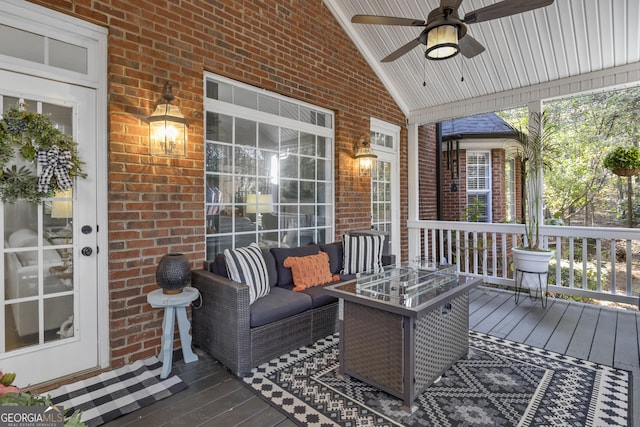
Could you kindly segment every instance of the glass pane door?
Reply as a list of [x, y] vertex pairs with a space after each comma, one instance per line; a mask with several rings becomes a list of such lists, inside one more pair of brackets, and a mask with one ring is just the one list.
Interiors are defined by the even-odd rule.
[[389, 245], [395, 236], [392, 236], [392, 209], [391, 190], [392, 186], [391, 177], [391, 163], [383, 160], [378, 159], [372, 174], [372, 229], [386, 232], [389, 240]]
[[[73, 247], [73, 200], [72, 189], [62, 194], [55, 194], [40, 205], [21, 200], [4, 205], [4, 296], [5, 301], [4, 320], [5, 324], [4, 339], [4, 352], [11, 351], [73, 337], [74, 282]], [[28, 111], [48, 114], [52, 122], [65, 133], [72, 133], [72, 108], [23, 99]], [[23, 159], [18, 155], [6, 166], [26, 167], [36, 176], [36, 164]], [[19, 99], [9, 96], [2, 96], [3, 112], [18, 104]]]
[[377, 156], [371, 175], [371, 210], [372, 214], [371, 223], [371, 229], [384, 233], [388, 239], [385, 245], [385, 252], [396, 255], [396, 260], [401, 260], [400, 235], [400, 224], [401, 220], [400, 205], [400, 189], [399, 156], [398, 148], [399, 146], [400, 130], [398, 126], [372, 118], [370, 128], [371, 147]]

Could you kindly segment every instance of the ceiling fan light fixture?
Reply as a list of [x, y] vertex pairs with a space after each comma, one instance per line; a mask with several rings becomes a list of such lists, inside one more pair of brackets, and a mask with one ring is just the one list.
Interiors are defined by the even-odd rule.
[[460, 50], [458, 43], [458, 25], [444, 24], [435, 27], [428, 30], [427, 35], [427, 49], [425, 54], [426, 58], [433, 60], [441, 60], [450, 58], [458, 54]]

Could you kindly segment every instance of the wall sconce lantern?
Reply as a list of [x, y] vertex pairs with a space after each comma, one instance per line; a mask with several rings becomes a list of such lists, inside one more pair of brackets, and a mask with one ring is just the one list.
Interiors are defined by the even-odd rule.
[[355, 155], [355, 159], [358, 160], [359, 169], [359, 173], [360, 177], [366, 177], [371, 176], [371, 169], [373, 165], [373, 162], [377, 159], [377, 155], [372, 152], [368, 141], [365, 140], [357, 150]]
[[149, 134], [150, 154], [160, 156], [183, 157], [187, 155], [187, 135], [188, 123], [182, 114], [179, 107], [170, 103], [175, 99], [172, 90], [172, 84], [168, 81], [163, 88], [162, 98], [165, 101], [158, 104], [152, 115], [148, 117], [149, 125]]

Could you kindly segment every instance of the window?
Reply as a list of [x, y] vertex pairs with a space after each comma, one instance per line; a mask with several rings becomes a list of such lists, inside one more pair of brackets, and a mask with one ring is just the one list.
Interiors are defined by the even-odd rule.
[[219, 77], [207, 76], [206, 81], [205, 168], [207, 259], [228, 248], [245, 246], [256, 241], [263, 247], [296, 246], [314, 242], [322, 243], [333, 239], [333, 193], [333, 143], [334, 139], [333, 114], [329, 111], [305, 104]]
[[491, 173], [490, 152], [483, 152], [467, 151], [467, 165], [466, 169], [467, 177], [467, 204], [466, 217], [467, 221], [482, 222], [488, 222], [491, 218]]
[[515, 166], [515, 159], [511, 158], [507, 158], [505, 162], [505, 181], [506, 215], [505, 219], [509, 222], [515, 222], [517, 218], [516, 217], [517, 212], [516, 207], [516, 189]]

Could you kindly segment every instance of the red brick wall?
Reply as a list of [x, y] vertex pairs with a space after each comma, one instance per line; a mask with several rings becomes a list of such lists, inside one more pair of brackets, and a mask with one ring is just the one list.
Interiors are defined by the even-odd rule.
[[437, 174], [436, 165], [437, 161], [436, 154], [437, 147], [436, 138], [436, 129], [435, 125], [424, 125], [418, 127], [418, 148], [419, 164], [421, 169], [419, 175], [419, 192], [420, 196], [419, 211], [419, 219], [424, 220], [437, 220]]
[[492, 222], [497, 223], [504, 222], [506, 219], [506, 187], [505, 164], [505, 153], [504, 149], [491, 149], [492, 197]]
[[[444, 151], [442, 155], [442, 183], [441, 187], [443, 196], [443, 220], [447, 221], [464, 220], [464, 216], [466, 208], [466, 150], [460, 150], [459, 156], [460, 166], [460, 174], [459, 179], [451, 178], [451, 171], [447, 169], [447, 157], [450, 154]], [[492, 222], [497, 223], [506, 221], [506, 200], [505, 151], [502, 149], [491, 149], [492, 197]], [[455, 182], [457, 185], [457, 192], [451, 191], [451, 184]], [[516, 176], [519, 176], [519, 169], [516, 167]], [[519, 181], [517, 185], [516, 191], [519, 192]], [[517, 195], [517, 204], [519, 204], [519, 193]], [[455, 157], [455, 150], [452, 155]]]
[[[160, 343], [162, 311], [149, 308], [145, 295], [156, 288], [154, 273], [160, 257], [167, 252], [182, 252], [190, 257], [194, 268], [199, 268], [204, 257], [203, 126], [203, 72], [208, 71], [332, 110], [335, 114], [336, 234], [370, 227], [370, 179], [358, 177], [353, 156], [353, 144], [362, 134], [368, 134], [370, 116], [401, 126], [401, 164], [406, 164], [407, 152], [404, 116], [386, 90], [321, 0], [296, 1], [190, 0], [181, 1], [67, 0], [44, 1], [31, 0], [46, 7], [108, 28], [109, 210], [109, 247], [110, 339], [112, 366], [117, 366], [157, 353]], [[176, 101], [189, 121], [189, 153], [186, 159], [164, 159], [148, 156], [148, 126], [144, 120], [152, 111], [166, 80], [173, 82]], [[403, 167], [401, 182], [403, 206], [400, 215], [403, 224], [406, 220], [407, 175]], [[401, 238], [406, 249], [406, 229]]]
[[[442, 219], [445, 221], [456, 221], [463, 220], [463, 216], [466, 208], [466, 150], [459, 150], [458, 156], [459, 166], [459, 176], [455, 177], [457, 172], [454, 166], [453, 177], [451, 170], [447, 169], [448, 159], [448, 155], [456, 159], [455, 149], [451, 152], [447, 152], [445, 143], [445, 150], [442, 154], [441, 168], [442, 172], [441, 188], [442, 194]], [[456, 184], [458, 191], [452, 191], [452, 184]]]

